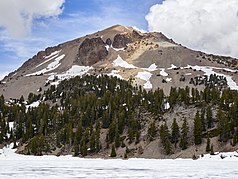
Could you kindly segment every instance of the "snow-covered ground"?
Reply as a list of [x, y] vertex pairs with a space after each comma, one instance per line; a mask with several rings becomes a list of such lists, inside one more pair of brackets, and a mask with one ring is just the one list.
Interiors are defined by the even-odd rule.
[[51, 60], [55, 59], [54, 60], [54, 61], [49, 64], [48, 65], [45, 69], [44, 67], [43, 69], [33, 73], [25, 75], [28, 76], [32, 76], [39, 75], [47, 73], [56, 69], [61, 65], [60, 61], [66, 56], [63, 54], [59, 56], [58, 55], [58, 54], [54, 56], [53, 55], [52, 59], [48, 59]]
[[112, 70], [111, 73], [107, 74], [109, 76], [116, 77], [120, 79], [124, 79], [123, 78], [120, 74], [117, 74], [121, 71], [119, 70]]
[[117, 67], [117, 66], [125, 68], [130, 68], [128, 69], [133, 68], [131, 69], [136, 68], [138, 68], [132, 64], [130, 64], [124, 60], [118, 55], [117, 59], [113, 61], [112, 65], [113, 63], [113, 66]]
[[199, 71], [199, 70], [204, 72], [206, 74], [204, 75], [210, 76], [212, 74], [216, 74], [217, 76], [221, 76], [226, 77], [228, 86], [229, 86], [231, 90], [238, 90], [238, 86], [235, 81], [234, 81], [230, 75], [226, 75], [222, 73], [215, 72], [214, 69], [224, 70], [227, 71], [232, 72], [236, 72], [236, 70], [232, 70], [227, 68], [221, 68], [206, 66], [196, 66], [198, 65], [194, 66], [189, 65], [186, 67], [184, 68], [191, 68]]
[[14, 153], [15, 149], [10, 149], [13, 145], [13, 144], [0, 150], [0, 178], [8, 179], [23, 178], [25, 179], [30, 178], [44, 179], [67, 178], [132, 178], [136, 179], [139, 178], [166, 178], [182, 179], [191, 178], [219, 178], [224, 179], [237, 178], [238, 172], [237, 163], [238, 161], [237, 152], [229, 153], [223, 153], [228, 156], [222, 160], [219, 154], [214, 156], [206, 155], [202, 158], [197, 160], [187, 159], [166, 160], [146, 159], [131, 159], [127, 160], [115, 159], [110, 159], [106, 160], [100, 159], [84, 159], [75, 157], [67, 156], [55, 157], [57, 156], [29, 156], [19, 155]]
[[164, 71], [166, 70], [163, 68], [161, 68], [160, 75], [166, 77], [168, 76], [168, 73]]
[[77, 76], [81, 76], [85, 74], [91, 69], [93, 69], [92, 67], [88, 66], [83, 66], [73, 65], [70, 69], [65, 72], [61, 74], [52, 74], [52, 75], [48, 77], [48, 81], [56, 79], [55, 80], [55, 82], [51, 82], [51, 85], [56, 85], [56, 86], [62, 81], [66, 79], [69, 79]]
[[143, 72], [139, 72], [136, 77], [145, 81], [147, 82], [142, 86], [146, 89], [152, 89], [153, 86], [152, 85], [150, 81], [150, 79], [152, 75], [150, 72], [145, 71]]

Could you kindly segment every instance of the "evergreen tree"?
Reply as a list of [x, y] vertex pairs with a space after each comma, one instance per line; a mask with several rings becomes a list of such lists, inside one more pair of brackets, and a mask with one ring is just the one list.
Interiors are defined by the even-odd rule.
[[213, 125], [212, 114], [211, 106], [208, 106], [206, 112], [207, 126], [209, 130]]
[[179, 140], [180, 134], [180, 132], [179, 127], [175, 118], [174, 119], [171, 127], [172, 129], [172, 131], [171, 142], [175, 144], [175, 149], [177, 146], [177, 144]]
[[188, 145], [188, 136], [189, 128], [186, 118], [185, 118], [182, 125], [181, 130], [181, 136], [180, 143], [179, 145], [182, 150], [187, 149]]
[[219, 139], [222, 142], [227, 142], [230, 136], [230, 130], [228, 120], [224, 113], [220, 108], [217, 113], [218, 122], [218, 126], [220, 134]]
[[111, 150], [110, 158], [111, 157], [116, 157], [117, 154], [116, 153], [115, 145], [113, 143]]
[[193, 130], [194, 137], [194, 141], [195, 145], [198, 145], [202, 143], [202, 124], [201, 119], [199, 113], [200, 112], [197, 112], [194, 120], [194, 132]]
[[154, 120], [150, 125], [148, 129], [148, 133], [149, 139], [150, 141], [154, 140], [155, 135], [156, 137], [156, 131], [157, 133], [156, 129], [155, 122]]
[[162, 124], [160, 128], [160, 134], [161, 142], [165, 151], [166, 155], [168, 155], [172, 153], [172, 149], [170, 140], [171, 138], [168, 128], [166, 123], [164, 124]]

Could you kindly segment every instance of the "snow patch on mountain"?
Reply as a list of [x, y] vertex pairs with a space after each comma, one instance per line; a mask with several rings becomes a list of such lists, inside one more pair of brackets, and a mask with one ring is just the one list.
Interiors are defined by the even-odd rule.
[[236, 83], [232, 78], [230, 75], [228, 75], [220, 73], [213, 71], [215, 69], [225, 70], [231, 72], [236, 72], [236, 70], [233, 70], [225, 68], [221, 68], [206, 66], [196, 66], [198, 65], [194, 66], [189, 65], [186, 67], [184, 68], [191, 68], [199, 71], [203, 71], [208, 77], [212, 74], [216, 74], [217, 76], [221, 76], [226, 77], [228, 86], [229, 86], [231, 90], [238, 90], [238, 87]]
[[157, 64], [156, 66], [154, 62], [153, 64], [152, 64], [147, 68], [141, 68], [144, 70], [152, 72], [158, 70], [157, 68]]
[[45, 68], [41, 70], [34, 73], [28, 74], [27, 73], [26, 77], [39, 75], [44, 74], [48, 72], [52, 71], [56, 69], [61, 65], [60, 61], [66, 56], [64, 54], [60, 56], [54, 59], [55, 60], [51, 63]]
[[171, 64], [171, 67], [167, 68], [169, 70], [176, 69], [178, 67], [173, 64]]
[[168, 73], [166, 73], [164, 68], [161, 68], [160, 75], [166, 77], [168, 76]]
[[35, 69], [41, 66], [46, 63], [47, 63], [52, 60], [56, 58], [57, 56], [58, 58], [58, 56], [61, 51], [60, 49], [60, 51], [56, 51], [52, 53], [48, 56], [47, 56], [43, 58], [48, 60], [46, 60], [35, 67]]
[[116, 51], [125, 51], [124, 48], [113, 48], [112, 46], [112, 50], [113, 49]]
[[138, 68], [132, 64], [130, 64], [124, 60], [118, 55], [117, 59], [113, 61], [112, 65], [113, 63], [113, 66], [118, 67], [118, 66], [121, 67], [129, 69], [133, 69]]
[[150, 81], [151, 76], [152, 78], [152, 74], [149, 72], [146, 71], [142, 72], [137, 72], [139, 73], [135, 76], [138, 78], [142, 80], [146, 81], [146, 82], [143, 87], [146, 89], [152, 89], [153, 86], [151, 82]]
[[120, 74], [117, 74], [121, 71], [119, 70], [112, 70], [111, 73], [107, 74], [109, 76], [116, 77], [120, 79], [124, 79], [123, 78]]
[[54, 80], [56, 80], [50, 84], [52, 85], [56, 85], [56, 86], [62, 81], [66, 79], [68, 79], [78, 76], [82, 76], [87, 73], [90, 69], [93, 69], [93, 67], [87, 66], [83, 66], [73, 65], [69, 70], [61, 74], [53, 74], [50, 76], [48, 78], [47, 82]]

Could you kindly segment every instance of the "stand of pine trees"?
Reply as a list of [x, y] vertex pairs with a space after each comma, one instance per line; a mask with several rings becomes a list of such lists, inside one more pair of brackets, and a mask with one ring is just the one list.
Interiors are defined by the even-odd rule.
[[[163, 90], [147, 91], [140, 86], [132, 86], [130, 82], [107, 76], [96, 77], [92, 76], [76, 77], [75, 78], [61, 82], [58, 86], [52, 86], [47, 90], [38, 95], [31, 93], [25, 102], [24, 96], [6, 103], [4, 96], [0, 96], [0, 144], [19, 141], [22, 143], [27, 143], [27, 149], [29, 154], [40, 155], [45, 152], [52, 152], [56, 147], [73, 150], [75, 156], [79, 155], [84, 156], [97, 153], [102, 150], [101, 138], [100, 134], [102, 129], [107, 129], [107, 136], [105, 141], [108, 146], [120, 147], [124, 148], [126, 142], [131, 143], [139, 143], [141, 139], [141, 132], [145, 127], [142, 121], [142, 114], [149, 113], [153, 120], [147, 121], [148, 125], [147, 135], [148, 142], [158, 139], [161, 141], [165, 154], [171, 155], [175, 149], [179, 149], [183, 150], [194, 144], [198, 145], [206, 141], [208, 130], [211, 137], [218, 136], [220, 142], [224, 143], [230, 141], [235, 146], [238, 142], [238, 92], [227, 89], [221, 90], [215, 87], [207, 87], [202, 92], [194, 88], [171, 88], [169, 97], [164, 95]], [[175, 118], [171, 126], [167, 126], [166, 120], [163, 124], [159, 119], [163, 118], [163, 115], [179, 105], [198, 109], [198, 113], [194, 116], [193, 137], [194, 142], [190, 144], [188, 139], [189, 129], [188, 121], [193, 119], [184, 119], [180, 127]], [[39, 106], [34, 108], [29, 107], [28, 105], [38, 100], [42, 101]], [[212, 144], [208, 145], [207, 152], [213, 150]], [[170, 109], [164, 109], [166, 103], [170, 103]], [[42, 147], [39, 147], [36, 140], [41, 141]], [[10, 123], [13, 123], [13, 128], [8, 127]], [[126, 134], [126, 138], [121, 136]]]

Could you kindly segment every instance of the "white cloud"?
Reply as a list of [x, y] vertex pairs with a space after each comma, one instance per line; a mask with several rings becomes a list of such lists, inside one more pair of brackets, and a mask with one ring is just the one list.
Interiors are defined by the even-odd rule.
[[0, 27], [2, 27], [13, 37], [22, 37], [24, 36], [31, 31], [32, 22], [34, 18], [48, 17], [57, 16], [62, 13], [62, 6], [65, 0], [1, 0], [0, 3]]
[[175, 0], [166, 0], [161, 4], [157, 4], [151, 7], [146, 19], [148, 22], [150, 32], [151, 31], [160, 31], [170, 38], [172, 38], [177, 42], [194, 49], [201, 50], [210, 53], [214, 53], [224, 55], [230, 55], [238, 58], [238, 50], [237, 46], [238, 38], [238, 1], [236, 0]]

